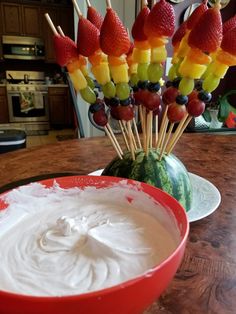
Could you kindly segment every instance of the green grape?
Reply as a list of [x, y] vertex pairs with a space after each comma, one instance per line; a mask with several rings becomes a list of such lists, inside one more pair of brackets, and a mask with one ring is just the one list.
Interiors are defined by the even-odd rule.
[[201, 77], [201, 79], [205, 80], [203, 79], [205, 79], [211, 74], [212, 70], [212, 64], [209, 64], [206, 70]]
[[93, 79], [91, 77], [87, 76], [86, 77], [86, 78], [88, 85], [91, 89], [94, 89], [95, 88], [95, 84]]
[[87, 87], [81, 90], [80, 91], [81, 96], [83, 99], [84, 100], [89, 103], [92, 104], [96, 102], [96, 96], [93, 90], [88, 86]]
[[189, 95], [194, 89], [194, 79], [188, 78], [182, 78], [179, 85], [179, 90], [182, 95]]
[[115, 97], [116, 92], [116, 88], [113, 82], [111, 81], [109, 81], [109, 82], [102, 86], [102, 90], [105, 97], [107, 98], [111, 98]]
[[138, 83], [139, 79], [138, 74], [132, 74], [130, 78], [131, 87], [132, 86], [136, 86]]
[[147, 81], [148, 80], [148, 76], [147, 72], [149, 64], [148, 63], [144, 63], [142, 64], [138, 64], [137, 72], [139, 79], [139, 80], [143, 81]]
[[209, 74], [203, 82], [203, 86], [202, 84], [203, 90], [204, 90], [209, 93], [210, 93], [215, 90], [218, 86], [220, 82], [220, 78], [217, 77], [213, 74]]
[[177, 65], [175, 64], [173, 64], [170, 68], [168, 73], [168, 77], [170, 81], [172, 81], [177, 77], [176, 70]]
[[157, 83], [163, 75], [163, 68], [160, 64], [156, 63], [150, 63], [148, 67], [147, 74], [148, 72], [148, 77], [149, 81], [153, 83]]
[[121, 100], [123, 100], [127, 99], [130, 95], [130, 87], [128, 83], [117, 83], [116, 86], [116, 93], [117, 97]]

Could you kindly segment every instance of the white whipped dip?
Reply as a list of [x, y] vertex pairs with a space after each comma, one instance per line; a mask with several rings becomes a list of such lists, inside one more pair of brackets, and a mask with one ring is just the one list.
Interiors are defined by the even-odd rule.
[[4, 210], [0, 211], [0, 290], [35, 296], [56, 296], [71, 295], [94, 291], [109, 287], [123, 282], [145, 273], [161, 262], [173, 252], [180, 242], [180, 235], [174, 217], [145, 193], [134, 188], [129, 188], [124, 184], [117, 184], [107, 188], [97, 189], [93, 187], [89, 187], [82, 190], [78, 188], [63, 189], [56, 182], [52, 188], [47, 188], [38, 182], [11, 191], [2, 197], [9, 206]]

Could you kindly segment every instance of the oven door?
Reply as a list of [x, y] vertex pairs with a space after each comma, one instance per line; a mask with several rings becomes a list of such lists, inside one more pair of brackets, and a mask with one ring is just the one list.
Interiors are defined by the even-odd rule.
[[8, 91], [8, 100], [9, 118], [10, 122], [33, 122], [37, 121], [40, 122], [49, 121], [48, 97], [48, 93], [40, 91], [24, 92], [12, 91]]

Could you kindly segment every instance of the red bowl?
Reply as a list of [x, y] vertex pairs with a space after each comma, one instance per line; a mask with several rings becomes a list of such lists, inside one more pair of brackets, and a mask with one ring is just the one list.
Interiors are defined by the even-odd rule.
[[[165, 207], [167, 212], [172, 212], [176, 220], [179, 231], [181, 237], [181, 241], [173, 253], [159, 265], [153, 268], [148, 272], [133, 279], [106, 289], [78, 295], [57, 297], [35, 297], [0, 291], [0, 313], [5, 314], [42, 314], [40, 313], [49, 314], [114, 314], [135, 314], [142, 313], [151, 303], [155, 301], [166, 288], [174, 276], [179, 266], [183, 256], [189, 230], [189, 225], [185, 210], [175, 199], [166, 193], [159, 189], [149, 185], [131, 180], [127, 180], [127, 183], [143, 191], [163, 206]], [[71, 177], [64, 177], [56, 179], [60, 186], [64, 188], [94, 186], [98, 188], [108, 187], [124, 179], [112, 177], [92, 176], [73, 176]], [[53, 185], [54, 179], [39, 181], [48, 187]], [[2, 210], [6, 205], [2, 202], [0, 206]]]

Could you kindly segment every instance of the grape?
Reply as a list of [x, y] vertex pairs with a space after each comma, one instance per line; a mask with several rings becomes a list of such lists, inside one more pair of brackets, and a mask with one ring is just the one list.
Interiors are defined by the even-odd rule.
[[151, 92], [147, 90], [143, 91], [143, 105], [149, 110], [157, 110], [155, 109], [159, 108], [160, 102], [160, 98], [159, 94]]
[[179, 85], [179, 90], [182, 95], [187, 95], [191, 93], [193, 91], [194, 87], [194, 79], [188, 78], [182, 78]]
[[93, 79], [91, 77], [87, 76], [86, 77], [86, 78], [88, 85], [91, 89], [94, 89], [95, 88], [95, 84]]
[[100, 126], [106, 126], [107, 122], [108, 124], [108, 119], [107, 115], [104, 110], [102, 110], [95, 112], [93, 115], [93, 119], [96, 124]]
[[91, 103], [91, 104], [96, 102], [96, 96], [93, 90], [88, 86], [87, 87], [81, 90], [80, 91], [81, 96], [83, 99], [84, 100], [89, 103]]
[[168, 77], [170, 81], [172, 81], [177, 77], [176, 70], [176, 64], [175, 64], [171, 66], [168, 73]]
[[121, 100], [127, 99], [130, 95], [130, 88], [128, 84], [129, 83], [117, 83], [116, 86], [116, 93], [117, 97]]
[[130, 78], [131, 87], [132, 86], [136, 86], [138, 83], [139, 79], [138, 74], [132, 74]]
[[109, 82], [102, 86], [102, 90], [105, 97], [110, 98], [116, 97], [115, 96], [116, 92], [116, 88], [113, 82], [111, 81], [109, 81]]
[[118, 118], [119, 120], [123, 120], [128, 121], [133, 119], [134, 115], [134, 111], [132, 106], [119, 106], [115, 108], [119, 109], [118, 110]]
[[176, 97], [179, 95], [179, 92], [177, 88], [173, 87], [168, 87], [170, 88], [167, 88], [164, 92], [162, 96], [162, 100], [165, 105], [167, 105], [171, 103], [175, 102]]
[[168, 106], [167, 116], [170, 122], [173, 123], [178, 122], [184, 117], [187, 112], [186, 107], [185, 105], [178, 105], [178, 104], [174, 102]]
[[176, 103], [181, 105], [185, 105], [188, 101], [188, 97], [183, 95], [178, 95], [176, 98]]
[[148, 72], [147, 74], [149, 64], [148, 63], [144, 63], [142, 64], [138, 64], [137, 72], [139, 79], [139, 80], [143, 81], [147, 81], [148, 79]]
[[204, 112], [205, 108], [205, 103], [197, 98], [193, 99], [187, 104], [187, 110], [190, 115], [194, 117], [198, 117], [199, 116]]
[[155, 83], [159, 81], [163, 74], [163, 68], [160, 64], [156, 63], [150, 63], [148, 67], [147, 74], [148, 72], [148, 78], [150, 82]]
[[203, 82], [203, 85], [202, 86], [205, 91], [209, 93], [210, 93], [215, 90], [218, 86], [220, 82], [220, 78], [216, 77], [214, 74], [210, 74]]

